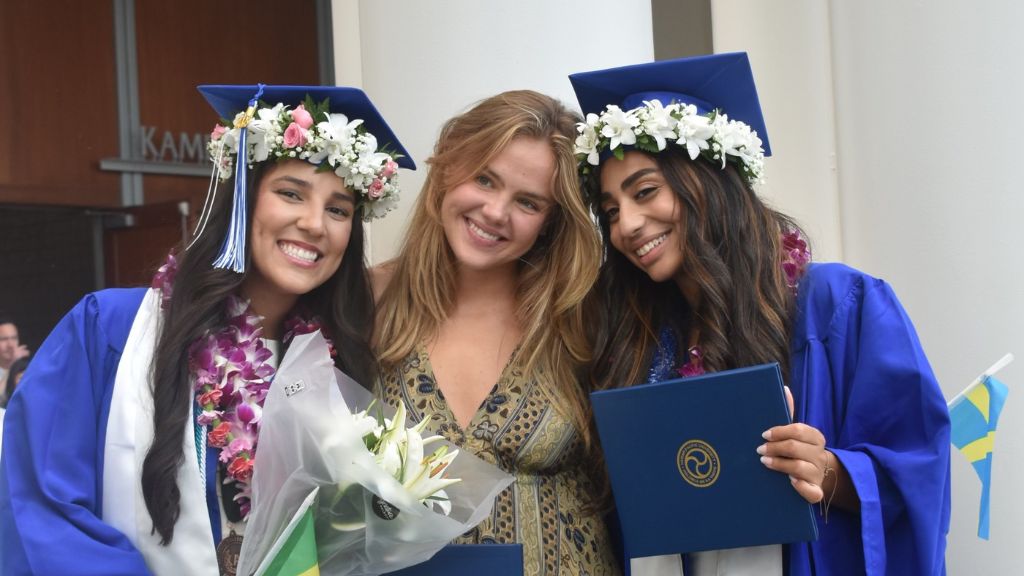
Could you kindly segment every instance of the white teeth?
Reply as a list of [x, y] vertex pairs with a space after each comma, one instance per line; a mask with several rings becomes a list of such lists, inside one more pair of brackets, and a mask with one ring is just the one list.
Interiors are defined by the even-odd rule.
[[468, 220], [469, 227], [472, 232], [482, 238], [491, 241], [498, 241], [501, 237], [487, 232], [482, 229], [473, 222]]
[[664, 242], [667, 238], [667, 234], [664, 234], [648, 242], [638, 249], [635, 252], [638, 257], [642, 257], [648, 253], [656, 247]]
[[317, 252], [304, 249], [289, 243], [283, 243], [279, 245], [284, 253], [292, 257], [310, 262], [315, 262], [317, 259]]

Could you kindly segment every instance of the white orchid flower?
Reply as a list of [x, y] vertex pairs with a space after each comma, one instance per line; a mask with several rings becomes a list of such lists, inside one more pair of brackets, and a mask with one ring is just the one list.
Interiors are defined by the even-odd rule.
[[620, 145], [634, 145], [636, 142], [636, 135], [633, 129], [638, 126], [640, 122], [634, 111], [626, 112], [622, 111], [618, 106], [612, 105], [608, 105], [606, 112], [601, 116], [604, 124], [600, 132], [602, 136], [610, 139], [609, 149], [614, 150]]
[[678, 123], [678, 128], [679, 136], [676, 143], [685, 147], [691, 160], [695, 160], [701, 152], [709, 149], [709, 141], [715, 135], [715, 130], [706, 116], [698, 115], [687, 115], [680, 119]]
[[368, 218], [370, 219], [382, 217], [397, 207], [398, 201], [397, 194], [389, 193], [385, 193], [385, 195], [373, 202], [367, 204], [365, 208], [364, 219]]
[[659, 151], [664, 150], [668, 139], [674, 139], [678, 136], [676, 130], [677, 120], [673, 116], [674, 106], [664, 107], [659, 100], [644, 101], [645, 107], [640, 109], [639, 117], [641, 130], [655, 139]]
[[581, 155], [585, 155], [588, 163], [595, 166], [599, 164], [599, 154], [597, 149], [599, 141], [597, 127], [600, 121], [597, 115], [592, 113], [587, 115], [587, 122], [577, 124], [577, 131], [579, 134], [575, 141], [574, 154]]

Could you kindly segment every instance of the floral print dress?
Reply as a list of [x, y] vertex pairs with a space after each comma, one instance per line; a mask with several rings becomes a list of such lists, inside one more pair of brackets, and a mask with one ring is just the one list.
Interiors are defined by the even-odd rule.
[[475, 528], [453, 542], [459, 544], [500, 543], [522, 543], [525, 576], [584, 575], [616, 575], [620, 573], [604, 521], [600, 515], [584, 509], [595, 489], [588, 476], [582, 441], [569, 420], [553, 407], [541, 387], [550, 384], [522, 372], [517, 365], [515, 354], [466, 428], [459, 426], [436, 382], [427, 352], [420, 346], [396, 369], [384, 375], [378, 385], [378, 396], [393, 407], [404, 401], [412, 420], [429, 419], [428, 429], [515, 476], [515, 482], [498, 496], [492, 514]]

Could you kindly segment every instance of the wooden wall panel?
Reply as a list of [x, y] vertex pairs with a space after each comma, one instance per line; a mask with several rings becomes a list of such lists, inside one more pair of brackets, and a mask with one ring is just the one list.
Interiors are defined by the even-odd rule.
[[[202, 83], [228, 84], [319, 84], [315, 2], [311, 0], [254, 0], [240, 1], [178, 0], [174, 2], [136, 2], [141, 124], [156, 127], [159, 134], [168, 129], [178, 133], [208, 133], [218, 118], [195, 89]], [[143, 178], [146, 204], [183, 199], [191, 200], [194, 212], [200, 210], [207, 183], [203, 178], [147, 175]]]
[[119, 175], [98, 170], [98, 159], [118, 155], [112, 1], [3, 0], [0, 5], [0, 112], [0, 202], [107, 206], [120, 204]]
[[[107, 207], [120, 205], [120, 174], [99, 169], [100, 159], [119, 157], [113, 2], [109, 0], [1, 0], [0, 5], [0, 131], [0, 204], [54, 204]], [[200, 83], [268, 83], [317, 84], [319, 80], [314, 0], [178, 0], [173, 2], [135, 1], [140, 124], [178, 135], [208, 132], [217, 118], [194, 89]], [[198, 211], [206, 188], [205, 178], [182, 176], [144, 175], [145, 204], [187, 199]]]

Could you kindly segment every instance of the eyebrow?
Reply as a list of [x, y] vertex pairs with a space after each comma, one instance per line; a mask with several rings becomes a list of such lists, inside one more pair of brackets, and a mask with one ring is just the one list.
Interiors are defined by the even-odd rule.
[[[296, 177], [288, 175], [283, 175], [272, 180], [275, 182], [285, 181], [304, 189], [309, 189], [313, 186], [309, 181]], [[345, 192], [334, 191], [331, 195], [332, 199], [344, 201], [355, 204], [355, 198], [345, 188]]]
[[[555, 203], [553, 199], [540, 193], [524, 190], [519, 190], [518, 193], [525, 196], [538, 203], [551, 204]], [[493, 170], [487, 165], [479, 174], [487, 176], [493, 180], [500, 186], [504, 187], [506, 182]]]
[[536, 193], [523, 191], [525, 192], [521, 192], [522, 195], [539, 204], [547, 205], [556, 204], [552, 198]]
[[[630, 187], [643, 177], [658, 171], [657, 168], [649, 167], [651, 168], [645, 168], [638, 170], [622, 181], [620, 188], [623, 191]], [[607, 191], [603, 191], [600, 196], [602, 201], [611, 198], [611, 194]]]

